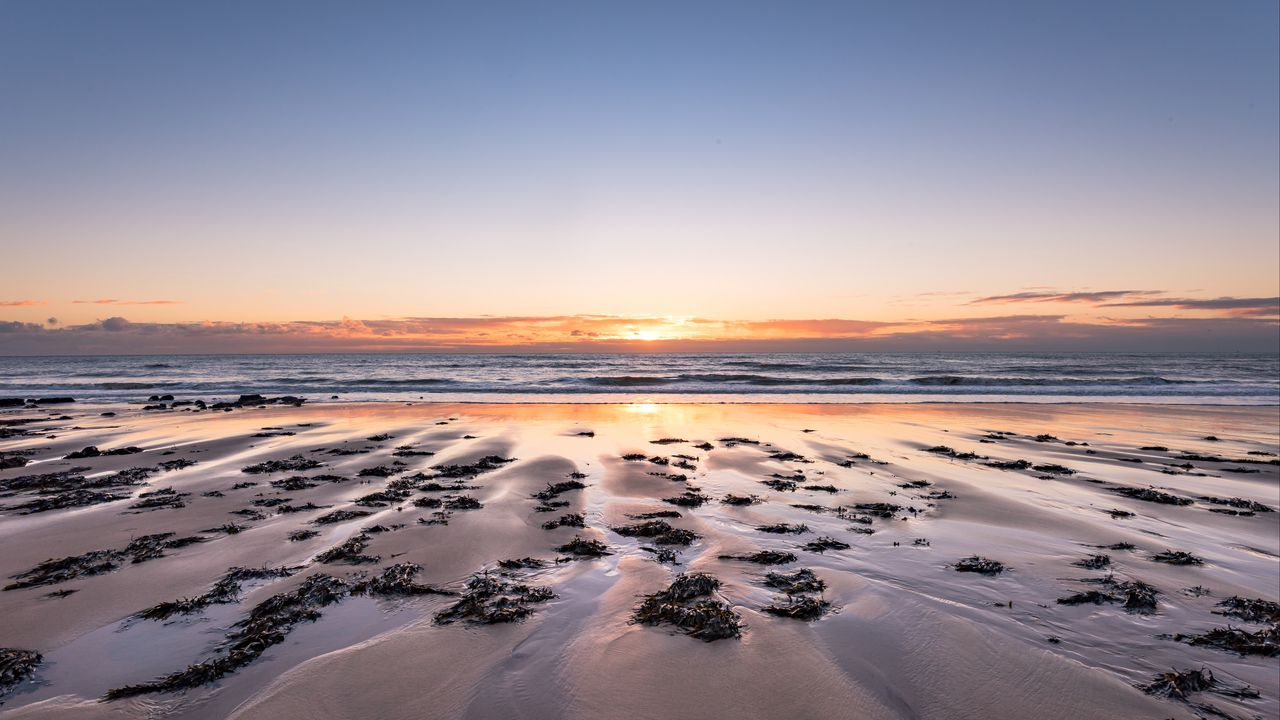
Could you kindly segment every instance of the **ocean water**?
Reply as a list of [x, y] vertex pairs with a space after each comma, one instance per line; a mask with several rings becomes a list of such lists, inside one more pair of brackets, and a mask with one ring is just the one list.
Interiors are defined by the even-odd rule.
[[825, 353], [819, 354], [532, 354], [528, 355], [362, 354], [58, 357], [0, 357], [0, 397], [72, 396], [87, 402], [143, 402], [154, 394], [171, 394], [180, 399], [224, 399], [247, 393], [300, 395], [311, 401], [569, 402], [816, 402], [839, 403], [894, 402], [1150, 402], [1204, 404], [1280, 404], [1280, 356], [1240, 354], [1143, 354]]

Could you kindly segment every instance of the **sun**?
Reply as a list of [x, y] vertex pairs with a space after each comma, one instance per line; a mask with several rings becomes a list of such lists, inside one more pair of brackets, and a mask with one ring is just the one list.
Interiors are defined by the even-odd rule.
[[663, 339], [665, 337], [661, 332], [653, 330], [639, 330], [632, 332], [631, 337], [633, 339], [643, 341], [654, 341]]

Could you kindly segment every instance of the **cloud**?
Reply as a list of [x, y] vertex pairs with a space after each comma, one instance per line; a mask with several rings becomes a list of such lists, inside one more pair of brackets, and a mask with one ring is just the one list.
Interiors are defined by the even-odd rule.
[[1185, 310], [1201, 310], [1220, 311], [1227, 315], [1269, 317], [1280, 315], [1280, 297], [1254, 298], [1221, 297], [1210, 299], [1167, 298], [1159, 298], [1112, 303], [1105, 303], [1102, 307], [1164, 307]]
[[911, 320], [892, 322], [834, 318], [819, 319], [723, 320], [702, 318], [632, 317], [597, 315], [446, 318], [418, 317], [278, 322], [133, 322], [119, 315], [83, 324], [56, 326], [10, 321], [0, 323], [6, 354], [239, 353], [420, 351], [427, 352], [569, 352], [926, 351], [1109, 351], [1161, 350], [1170, 351], [1224, 350], [1274, 352], [1280, 341], [1280, 323], [1276, 318], [1245, 316], [1082, 319], [1063, 314], [1010, 314], [993, 316]]
[[49, 301], [26, 299], [14, 300], [0, 301], [0, 307], [30, 307], [47, 305]]
[[88, 300], [71, 300], [73, 304], [121, 305], [170, 305], [183, 304], [183, 301], [177, 300], [160, 299], [156, 300], [124, 300], [105, 298], [104, 299]]
[[1071, 292], [1049, 291], [1029, 291], [1011, 294], [982, 297], [969, 302], [970, 305], [1020, 303], [1026, 302], [1043, 303], [1074, 303], [1097, 304], [1129, 297], [1144, 297], [1162, 294], [1161, 291], [1115, 290], [1111, 291], [1085, 291]]

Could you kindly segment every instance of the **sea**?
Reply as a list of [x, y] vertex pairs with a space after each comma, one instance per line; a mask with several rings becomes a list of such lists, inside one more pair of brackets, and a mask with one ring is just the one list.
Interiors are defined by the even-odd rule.
[[177, 399], [233, 399], [241, 394], [294, 395], [315, 402], [407, 401], [518, 403], [739, 403], [1102, 402], [1254, 405], [1280, 405], [1280, 354], [908, 353], [741, 354], [368, 354], [92, 356], [70, 357], [0, 357], [0, 398], [70, 396], [84, 402], [144, 403], [153, 395], [172, 395]]

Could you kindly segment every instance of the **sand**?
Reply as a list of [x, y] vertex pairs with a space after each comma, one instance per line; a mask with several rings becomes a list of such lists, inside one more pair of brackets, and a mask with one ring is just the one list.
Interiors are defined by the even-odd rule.
[[[1280, 659], [1191, 644], [1186, 637], [1229, 626], [1257, 632], [1271, 625], [1216, 614], [1229, 596], [1280, 601], [1280, 474], [1277, 408], [1113, 405], [468, 405], [351, 403], [201, 412], [73, 405], [3, 411], [0, 422], [29, 432], [0, 440], [0, 452], [26, 451], [27, 466], [0, 471], [0, 571], [7, 583], [45, 560], [125, 547], [133, 538], [159, 532], [206, 539], [101, 573], [0, 592], [0, 647], [38, 651], [43, 659], [33, 675], [0, 695], [0, 717], [387, 718], [1191, 718], [1216, 710], [1231, 717], [1275, 717], [1280, 711]], [[109, 689], [148, 682], [214, 656], [250, 609], [322, 572], [351, 583], [406, 561], [421, 566], [416, 582], [458, 593], [475, 574], [550, 590], [556, 597], [521, 605], [528, 615], [512, 623], [436, 622], [458, 596], [350, 593], [324, 605], [221, 679], [189, 689], [103, 701]], [[670, 625], [634, 624], [631, 614], [646, 595], [664, 590], [679, 572], [718, 577], [722, 587], [707, 597], [738, 617], [741, 636], [703, 642]], [[184, 457], [196, 465], [153, 473], [141, 485], [112, 489], [126, 499], [26, 515], [12, 508], [42, 495], [12, 489], [13, 478], [80, 468], [88, 480]], [[159, 621], [133, 617], [158, 603], [201, 595], [232, 566], [290, 568], [290, 576], [246, 581], [237, 600]], [[766, 572], [804, 568], [825, 582], [826, 613], [809, 622], [764, 611], [788, 599], [763, 583]], [[398, 480], [490, 456], [504, 459], [449, 492], [411, 490], [379, 508], [353, 504]], [[690, 546], [670, 545], [678, 564], [659, 563], [650, 539], [614, 533], [643, 513], [675, 510], [669, 525], [698, 534]], [[1114, 586], [1090, 582], [1110, 575], [1115, 582], [1141, 580], [1159, 591], [1154, 612], [1127, 610], [1119, 603], [1063, 605], [1057, 599]], [[1142, 691], [1160, 672], [1210, 669], [1218, 684], [1181, 700]], [[365, 534], [367, 563], [320, 562], [317, 556], [377, 524], [391, 529]], [[587, 487], [554, 497], [569, 505], [540, 513], [532, 495], [575, 474]], [[182, 507], [132, 510], [141, 493], [166, 488], [185, 494]], [[299, 455], [323, 464], [305, 471], [246, 473], [244, 467]], [[461, 495], [484, 506], [442, 515], [413, 501]], [[723, 557], [763, 550], [794, 553], [796, 560], [773, 567]], [[576, 538], [603, 542], [609, 555], [576, 558], [555, 549]], [[1118, 494], [1120, 488], [1154, 488], [1191, 504], [1161, 504]], [[143, 448], [138, 454], [62, 459], [88, 445]], [[1004, 563], [1000, 574], [960, 572], [956, 563], [973, 555]], [[336, 476], [305, 489], [281, 491], [269, 483], [292, 477]], [[1176, 566], [1152, 559], [1165, 550], [1190, 552], [1202, 563]], [[368, 515], [321, 526], [312, 521], [337, 509], [365, 510]], [[546, 561], [545, 567], [503, 571], [497, 561], [528, 556]], [[698, 508], [664, 503], [692, 488], [709, 500]], [[585, 527], [543, 528], [543, 523], [580, 512]], [[807, 533], [768, 533], [757, 528], [780, 523], [807, 526]], [[822, 536], [850, 546], [818, 552], [803, 547]], [[1106, 554], [1110, 567], [1089, 570], [1072, 563]], [[725, 505], [727, 494], [759, 496], [756, 505]], [[998, 469], [990, 463], [1021, 459], [1041, 468]], [[280, 514], [278, 501], [326, 507]], [[775, 475], [796, 480], [795, 491], [767, 487]], [[1256, 502], [1255, 510], [1212, 502], [1209, 497]], [[230, 521], [244, 526], [236, 535], [210, 531]], [[318, 534], [292, 543], [287, 535], [303, 528]], [[398, 446], [433, 455], [393, 456]], [[381, 465], [390, 476], [358, 474]], [[256, 508], [260, 519], [230, 513]], [[1247, 686], [1259, 697], [1231, 695]]]

